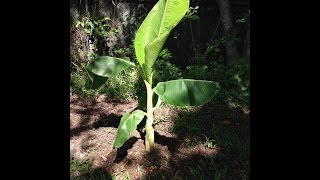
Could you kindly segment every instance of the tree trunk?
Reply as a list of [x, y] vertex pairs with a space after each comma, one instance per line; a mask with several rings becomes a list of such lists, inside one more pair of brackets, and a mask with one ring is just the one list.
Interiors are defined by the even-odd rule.
[[248, 20], [247, 24], [248, 22], [247, 29], [246, 40], [245, 43], [246, 41], [245, 48], [245, 53], [247, 57], [250, 57], [250, 19], [248, 19]]
[[[217, 0], [217, 1], [219, 5], [221, 17], [221, 21], [224, 35], [228, 37], [231, 36], [234, 27], [233, 24], [232, 11], [231, 9], [230, 0]], [[232, 38], [227, 38], [227, 41], [225, 42], [226, 60], [227, 65], [230, 65], [231, 61], [232, 61], [239, 57], [239, 52], [235, 42]]]
[[85, 14], [88, 14], [89, 12], [89, 5], [88, 0], [83, 1], [85, 2]]

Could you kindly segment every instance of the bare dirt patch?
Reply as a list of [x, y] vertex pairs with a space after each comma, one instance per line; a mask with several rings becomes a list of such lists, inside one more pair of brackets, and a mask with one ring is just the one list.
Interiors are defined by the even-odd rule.
[[[145, 153], [143, 126], [138, 130], [134, 132], [129, 140], [120, 149], [113, 149], [112, 145], [116, 137], [117, 128], [122, 115], [133, 110], [137, 107], [137, 102], [133, 101], [128, 103], [116, 103], [103, 96], [89, 100], [80, 100], [76, 97], [70, 98], [70, 152], [72, 157], [78, 160], [92, 159], [91, 168], [92, 172], [98, 171], [107, 174], [116, 176], [121, 179], [128, 176], [132, 179], [144, 179], [147, 177], [154, 179], [166, 179], [171, 176], [176, 178], [184, 177], [185, 172], [190, 172], [190, 168], [201, 161], [205, 158], [214, 158], [220, 151], [220, 146], [214, 146], [211, 148], [206, 147], [204, 143], [204, 138], [200, 135], [194, 138], [191, 134], [176, 133], [172, 130], [175, 125], [175, 121], [181, 113], [163, 104], [155, 114], [155, 150], [151, 153]], [[210, 123], [206, 124], [207, 120], [201, 124], [206, 127], [215, 120], [211, 120], [215, 113], [204, 111], [204, 117], [208, 118]], [[227, 125], [236, 123], [232, 119], [223, 117], [220, 121], [216, 120], [219, 124]], [[73, 176], [81, 176], [81, 174], [70, 174]]]

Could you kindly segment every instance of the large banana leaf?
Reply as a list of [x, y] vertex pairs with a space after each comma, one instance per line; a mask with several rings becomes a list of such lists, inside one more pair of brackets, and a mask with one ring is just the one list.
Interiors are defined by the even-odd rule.
[[136, 130], [138, 124], [141, 122], [145, 115], [145, 112], [144, 112], [140, 110], [136, 110], [131, 113], [127, 113], [122, 117], [118, 128], [117, 135], [116, 139], [113, 145], [115, 148], [119, 148], [130, 138], [130, 134], [135, 130]]
[[100, 87], [107, 81], [108, 77], [114, 77], [117, 75], [123, 70], [135, 65], [131, 62], [123, 59], [107, 56], [100, 56], [92, 61], [86, 68], [88, 73], [89, 78], [87, 80], [84, 86], [88, 89], [95, 89]]
[[173, 80], [165, 82], [161, 82], [154, 88], [154, 92], [159, 96], [160, 96], [161, 100], [169, 104], [177, 106], [191, 106], [200, 105], [205, 103], [209, 101], [216, 95], [220, 88], [219, 84], [215, 82], [211, 81], [200, 80], [186, 79], [181, 79], [177, 80]]
[[122, 70], [129, 68], [127, 67], [135, 66], [134, 63], [131, 62], [123, 59], [107, 56], [100, 56], [94, 60], [87, 66], [87, 70], [99, 76], [106, 77], [114, 77], [119, 74]]
[[145, 75], [150, 76], [152, 71], [152, 68], [166, 40], [171, 31], [179, 22], [184, 16], [188, 9], [189, 5], [189, 0], [159, 0], [149, 13], [141, 25], [136, 34], [134, 45], [137, 58], [139, 63], [144, 71]]

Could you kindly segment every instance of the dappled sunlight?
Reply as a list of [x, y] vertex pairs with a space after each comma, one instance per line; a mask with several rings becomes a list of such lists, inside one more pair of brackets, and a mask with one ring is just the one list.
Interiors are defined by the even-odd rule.
[[[155, 148], [153, 152], [149, 153], [145, 151], [143, 123], [138, 129], [138, 131], [134, 131], [131, 138], [119, 149], [113, 149], [112, 145], [115, 139], [118, 124], [122, 116], [111, 113], [103, 113], [95, 118], [89, 127], [85, 125], [78, 127], [87, 127], [86, 131], [84, 131], [76, 136], [72, 136], [70, 141], [71, 145], [71, 155], [81, 160], [92, 159], [90, 172], [98, 173], [104, 173], [109, 176], [125, 177], [129, 175], [131, 179], [138, 179], [142, 177], [148, 177], [153, 178], [157, 176], [167, 178], [188, 176], [194, 177], [198, 174], [202, 174], [201, 177], [209, 177], [218, 172], [224, 158], [230, 163], [230, 158], [240, 156], [233, 161], [238, 162], [247, 157], [248, 145], [245, 141], [249, 138], [249, 130], [246, 126], [249, 117], [238, 108], [229, 106], [218, 102], [210, 102], [208, 104], [191, 108], [173, 108], [162, 104], [159, 109], [155, 112], [156, 116], [155, 135]], [[115, 103], [111, 105], [102, 105], [97, 103], [89, 107], [92, 109], [102, 106], [121, 107]], [[85, 110], [79, 111], [75, 110], [70, 113], [79, 114], [86, 112]], [[236, 143], [243, 143], [242, 147], [237, 147]], [[88, 176], [89, 171], [80, 176]], [[133, 109], [136, 106], [126, 106]], [[234, 170], [229, 169], [229, 170], [232, 174]], [[240, 148], [238, 153], [235, 149]], [[99, 103], [110, 103], [105, 101]], [[123, 109], [120, 111], [124, 112], [127, 110]], [[206, 172], [209, 170], [213, 171], [210, 173]]]
[[156, 179], [209, 179], [220, 180], [239, 179], [244, 180], [249, 178], [250, 158], [250, 53], [250, 16], [249, 1], [218, 0], [214, 1], [169, 0], [129, 2], [96, 0], [98, 1], [71, 1], [70, 42], [70, 161], [72, 179], [121, 179], [125, 180]]

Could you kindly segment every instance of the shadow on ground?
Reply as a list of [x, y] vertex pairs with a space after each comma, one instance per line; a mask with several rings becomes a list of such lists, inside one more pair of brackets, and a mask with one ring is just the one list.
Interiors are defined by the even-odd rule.
[[78, 176], [72, 176], [71, 175], [70, 180], [87, 180], [91, 179], [96, 180], [112, 180], [112, 177], [109, 172], [107, 172], [101, 167], [96, 169], [95, 169], [88, 172], [82, 174]]
[[[101, 113], [100, 115], [99, 113], [97, 120], [91, 124], [87, 123], [89, 122], [90, 114], [85, 116], [82, 116], [81, 119], [81, 125], [75, 128], [70, 129], [70, 137], [80, 135], [81, 133], [93, 128], [98, 129], [96, 128], [103, 127], [112, 127], [117, 128], [119, 124], [121, 118], [122, 117], [114, 114], [109, 114]], [[95, 110], [97, 110], [96, 108]]]
[[[240, 108], [233, 107], [227, 104], [219, 103], [210, 103], [192, 110], [178, 109], [178, 117], [173, 121], [172, 132], [176, 133], [177, 137], [168, 137], [155, 132], [155, 140], [156, 144], [155, 149], [152, 153], [146, 153], [142, 148], [143, 160], [139, 165], [145, 170], [143, 178], [150, 179], [212, 179], [218, 180], [224, 179], [228, 180], [237, 179], [249, 179], [249, 151], [250, 145], [249, 114], [244, 113]], [[136, 137], [132, 137], [120, 148], [114, 151], [116, 153], [110, 153], [107, 159], [113, 159], [111, 166], [121, 163], [126, 159], [129, 151], [139, 139]], [[108, 115], [104, 114], [91, 126], [95, 128], [104, 127], [117, 127], [121, 117], [114, 115]], [[101, 166], [98, 172], [111, 168], [109, 163]], [[140, 130], [141, 139], [144, 140], [144, 132]], [[206, 154], [207, 150], [214, 153]], [[135, 163], [130, 161], [132, 165]]]

